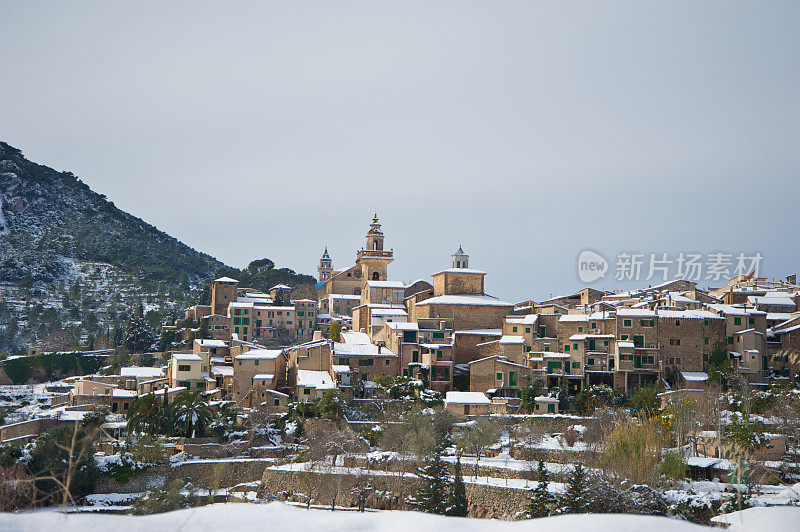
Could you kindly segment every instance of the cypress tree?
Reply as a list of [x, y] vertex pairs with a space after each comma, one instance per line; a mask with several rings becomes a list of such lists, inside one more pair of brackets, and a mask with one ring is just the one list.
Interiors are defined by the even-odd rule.
[[421, 490], [409, 502], [425, 512], [444, 515], [450, 506], [450, 495], [449, 486], [451, 481], [446, 464], [442, 459], [445, 444], [442, 440], [427, 457], [424, 467], [419, 468], [417, 474], [423, 484]]
[[467, 495], [461, 471], [460, 452], [455, 465], [450, 507], [447, 513], [452, 516], [466, 517], [469, 511]]
[[549, 476], [542, 460], [540, 461], [538, 469], [537, 486], [534, 490], [530, 500], [527, 512], [530, 518], [546, 517], [550, 515], [550, 508], [553, 503], [553, 496], [548, 492]]

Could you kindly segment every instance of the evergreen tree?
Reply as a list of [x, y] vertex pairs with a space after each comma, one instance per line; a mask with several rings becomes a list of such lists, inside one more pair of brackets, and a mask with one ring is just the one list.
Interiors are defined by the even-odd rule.
[[576, 464], [574, 469], [568, 479], [567, 488], [561, 502], [561, 513], [588, 513], [590, 508], [590, 498], [587, 483], [587, 473], [581, 464]]
[[424, 466], [418, 469], [418, 476], [423, 484], [422, 489], [408, 502], [425, 512], [443, 515], [447, 513], [450, 503], [450, 494], [449, 487], [451, 480], [446, 464], [442, 459], [443, 454], [446, 443], [442, 440], [428, 456]]
[[461, 470], [460, 453], [455, 464], [450, 505], [447, 514], [453, 516], [466, 517], [469, 511], [468, 500]]
[[130, 352], [142, 352], [151, 349], [155, 336], [148, 322], [144, 317], [140, 306], [134, 316], [129, 323], [125, 338], [125, 345]]
[[550, 508], [553, 503], [553, 496], [548, 492], [549, 477], [543, 461], [539, 461], [537, 485], [530, 500], [527, 513], [530, 518], [546, 517], [550, 515]]

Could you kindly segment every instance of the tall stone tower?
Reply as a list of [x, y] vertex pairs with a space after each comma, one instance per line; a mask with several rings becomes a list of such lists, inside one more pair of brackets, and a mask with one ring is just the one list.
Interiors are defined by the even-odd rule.
[[331, 278], [333, 270], [332, 264], [332, 260], [328, 252], [327, 248], [326, 246], [324, 252], [319, 262], [318, 269], [318, 281], [324, 282]]
[[237, 295], [238, 281], [227, 277], [223, 277], [212, 281], [212, 314], [227, 315], [228, 304], [236, 300]]
[[469, 268], [469, 256], [463, 250], [460, 245], [458, 249], [452, 256], [452, 268], [456, 269]]
[[[356, 263], [361, 267], [362, 273], [362, 287], [365, 286], [367, 281], [383, 281], [387, 280], [387, 265], [393, 261], [393, 251], [384, 251], [384, 236], [381, 230], [381, 226], [376, 213], [366, 236], [366, 247], [357, 253], [357, 259]], [[362, 289], [362, 295], [364, 294], [364, 290]]]

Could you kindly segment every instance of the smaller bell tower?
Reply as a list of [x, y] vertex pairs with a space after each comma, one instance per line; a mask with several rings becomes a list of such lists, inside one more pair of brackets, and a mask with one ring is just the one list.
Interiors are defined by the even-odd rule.
[[323, 254], [320, 259], [319, 264], [317, 268], [318, 272], [318, 281], [324, 282], [331, 278], [333, 270], [332, 264], [332, 260], [326, 246]]
[[464, 269], [469, 268], [469, 256], [463, 250], [460, 245], [458, 249], [452, 256], [452, 268], [457, 269]]

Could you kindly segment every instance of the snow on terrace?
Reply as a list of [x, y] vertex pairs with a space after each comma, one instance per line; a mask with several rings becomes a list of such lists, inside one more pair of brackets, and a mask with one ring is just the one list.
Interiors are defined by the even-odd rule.
[[[0, 514], [0, 530], [32, 532], [56, 528], [61, 532], [103, 532], [114, 529], [135, 532], [154, 532], [183, 530], [217, 532], [221, 530], [261, 531], [273, 524], [288, 527], [292, 530], [402, 532], [410, 530], [435, 530], [439, 532], [482, 532], [489, 529], [499, 532], [514, 531], [561, 532], [575, 530], [588, 530], [594, 532], [637, 532], [644, 530], [663, 532], [712, 532], [716, 529], [665, 517], [611, 514], [581, 514], [511, 522], [438, 516], [419, 512], [400, 511], [352, 512], [297, 508], [278, 502], [266, 504], [220, 503], [166, 513], [143, 516], [100, 514], [63, 514], [57, 511], [40, 511], [16, 514], [8, 513]], [[800, 512], [799, 508], [770, 508], [742, 515], [730, 514], [731, 532], [781, 532], [796, 531]]]

